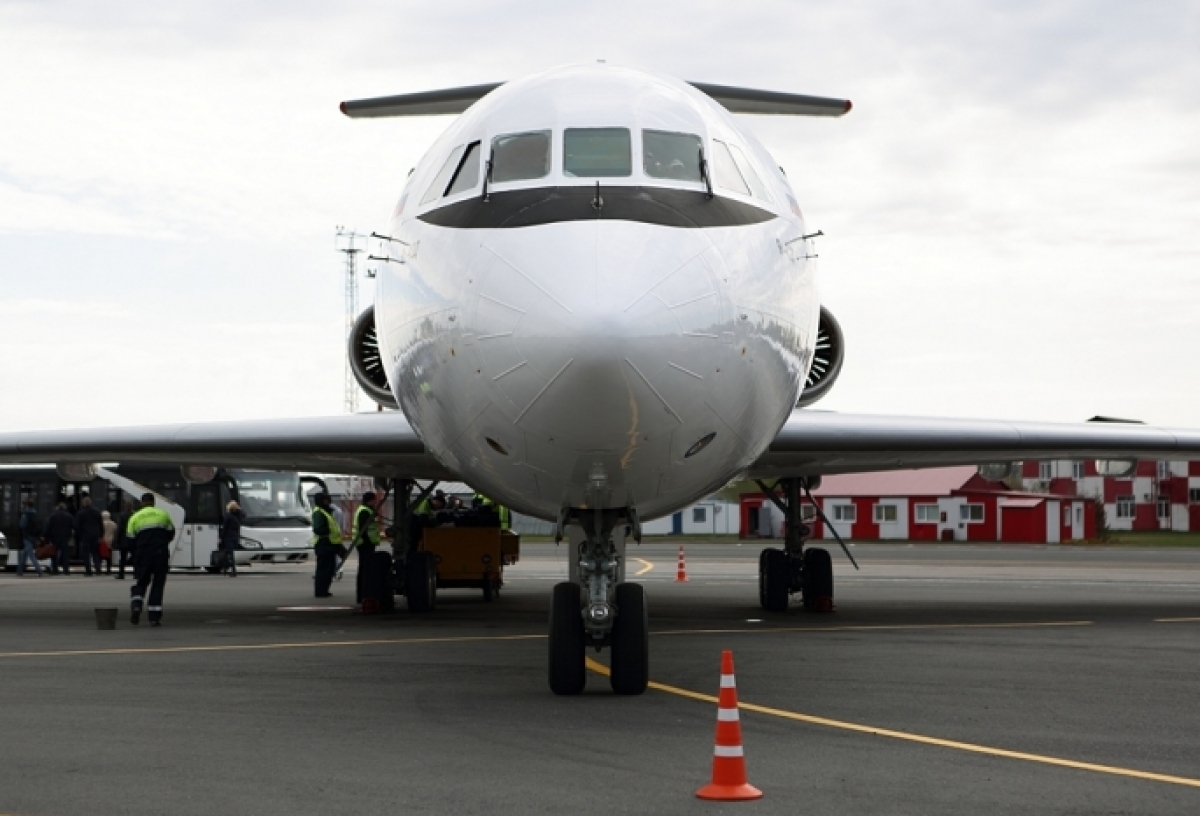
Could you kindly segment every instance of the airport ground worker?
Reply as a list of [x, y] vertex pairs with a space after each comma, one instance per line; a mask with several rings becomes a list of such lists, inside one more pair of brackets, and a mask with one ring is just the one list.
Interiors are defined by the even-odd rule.
[[[139, 623], [143, 605], [147, 609], [150, 626], [160, 626], [163, 613], [163, 597], [170, 564], [170, 547], [175, 535], [175, 527], [167, 512], [155, 506], [155, 495], [148, 492], [141, 497], [141, 508], [128, 519], [126, 537], [135, 549], [134, 574], [135, 582], [131, 589], [131, 623], [135, 625]], [[149, 590], [148, 603], [146, 596], [147, 586]]]
[[374, 555], [382, 539], [378, 517], [378, 508], [379, 500], [375, 492], [369, 491], [363, 494], [361, 504], [354, 512], [351, 542], [351, 546], [358, 550], [358, 570], [356, 582], [356, 602], [362, 604], [364, 596], [364, 588], [368, 571], [374, 569]]
[[499, 525], [502, 530], [509, 530], [511, 527], [511, 512], [507, 507], [497, 504], [491, 499], [482, 493], [476, 492], [473, 498], [473, 504], [481, 508], [487, 508], [496, 513], [499, 521]]
[[332, 501], [329, 493], [320, 493], [315, 497], [316, 505], [312, 517], [314, 551], [317, 560], [314, 590], [315, 597], [322, 598], [331, 597], [330, 587], [336, 572], [337, 560], [344, 550], [341, 544], [343, 537], [341, 529], [331, 509]]

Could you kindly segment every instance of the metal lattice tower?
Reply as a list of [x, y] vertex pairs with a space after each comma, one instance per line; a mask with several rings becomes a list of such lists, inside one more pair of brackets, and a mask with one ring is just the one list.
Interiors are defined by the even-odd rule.
[[349, 359], [348, 345], [353, 327], [358, 314], [358, 288], [357, 255], [364, 251], [366, 240], [365, 236], [338, 226], [336, 230], [336, 249], [344, 254], [345, 260], [344, 268], [345, 274], [344, 295], [345, 299], [345, 339], [348, 346], [344, 364], [344, 408], [346, 412], [353, 413], [357, 411], [359, 387], [353, 373]]

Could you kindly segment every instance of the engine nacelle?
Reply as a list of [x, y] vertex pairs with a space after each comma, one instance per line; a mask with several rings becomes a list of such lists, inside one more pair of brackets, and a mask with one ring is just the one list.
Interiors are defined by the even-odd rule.
[[398, 409], [398, 404], [390, 389], [378, 341], [373, 304], [365, 310], [357, 319], [350, 334], [348, 352], [351, 369], [358, 383], [369, 397], [377, 403], [387, 408]]
[[841, 371], [844, 357], [844, 337], [840, 326], [830, 311], [821, 306], [820, 317], [813, 361], [796, 407], [806, 407], [815, 403], [829, 392]]

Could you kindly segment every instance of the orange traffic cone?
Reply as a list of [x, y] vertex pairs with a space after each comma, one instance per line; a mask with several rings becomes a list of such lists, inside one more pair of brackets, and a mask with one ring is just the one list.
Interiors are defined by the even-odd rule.
[[732, 652], [726, 649], [722, 654], [722, 665], [715, 744], [711, 782], [696, 792], [696, 797], [709, 800], [737, 801], [761, 798], [763, 794], [760, 790], [748, 784], [741, 733]]
[[675, 582], [686, 582], [689, 580], [687, 575], [684, 550], [684, 547], [680, 544], [678, 554], [677, 574]]

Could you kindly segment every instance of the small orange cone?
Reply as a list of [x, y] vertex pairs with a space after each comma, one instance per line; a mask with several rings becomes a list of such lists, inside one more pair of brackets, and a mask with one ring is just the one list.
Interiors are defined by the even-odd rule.
[[686, 582], [689, 580], [687, 575], [684, 550], [684, 548], [681, 544], [678, 551], [678, 557], [677, 574], [675, 582]]
[[741, 801], [761, 798], [763, 794], [760, 790], [748, 784], [741, 733], [732, 652], [726, 649], [722, 654], [722, 667], [712, 774], [712, 781], [697, 792], [696, 796], [701, 799], [724, 801]]

